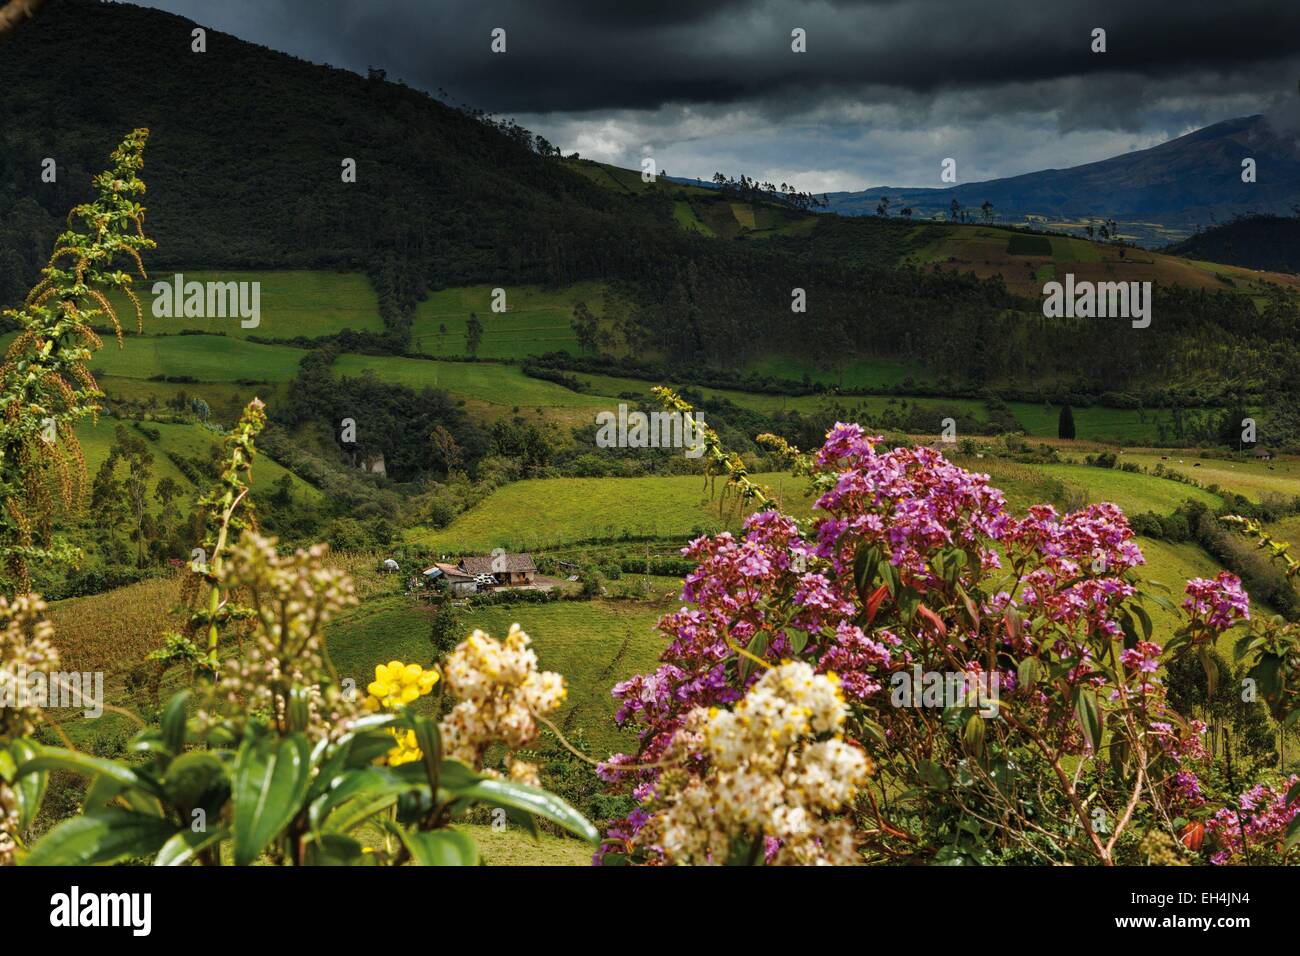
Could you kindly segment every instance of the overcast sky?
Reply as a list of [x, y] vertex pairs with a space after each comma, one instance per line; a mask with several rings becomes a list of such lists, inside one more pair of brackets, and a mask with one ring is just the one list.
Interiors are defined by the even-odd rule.
[[[1292, 0], [785, 0], [222, 0], [144, 0], [143, 4], [187, 16], [199, 23], [300, 57], [362, 72], [371, 64], [412, 85], [518, 121], [570, 152], [633, 168], [648, 154], [670, 175], [709, 177], [719, 170], [820, 192], [880, 186], [937, 186], [941, 160], [954, 157], [961, 183], [1081, 164], [1152, 145], [1225, 118], [1296, 110], [1300, 77], [1300, 4]], [[1106, 29], [1106, 53], [1090, 52], [1094, 28]], [[806, 53], [791, 51], [791, 30], [806, 30]], [[493, 29], [506, 31], [506, 53], [491, 53]]]

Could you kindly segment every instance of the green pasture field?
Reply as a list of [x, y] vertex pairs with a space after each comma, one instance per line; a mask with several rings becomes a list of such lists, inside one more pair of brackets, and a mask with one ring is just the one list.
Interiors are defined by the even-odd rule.
[[677, 200], [674, 204], [674, 219], [684, 229], [691, 232], [696, 232], [709, 237], [715, 236], [713, 229], [700, 219], [695, 212], [690, 202], [686, 200]]
[[286, 383], [263, 383], [256, 385], [243, 385], [235, 383], [172, 383], [100, 375], [97, 379], [110, 404], [124, 401], [137, 402], [164, 414], [174, 410], [167, 407], [165, 402], [182, 394], [204, 400], [211, 408], [211, 420], [226, 425], [235, 423], [250, 400], [258, 397], [273, 411], [286, 397], [287, 387]]
[[[901, 411], [904, 404], [929, 410], [934, 420], [934, 433], [939, 433], [943, 417], [964, 413], [982, 421], [987, 416], [983, 401], [968, 399], [901, 396], [817, 395], [794, 396], [694, 386], [682, 386], [701, 393], [711, 398], [724, 399], [740, 407], [768, 414], [796, 411], [804, 415], [822, 414], [837, 406], [868, 416], [880, 416], [893, 409]], [[654, 400], [650, 389], [661, 383], [624, 377], [573, 372], [573, 377], [587, 384], [593, 394], [622, 397], [630, 394], [649, 402]]]
[[[365, 274], [302, 270], [286, 271], [194, 271], [172, 270], [154, 275], [148, 280], [136, 279], [133, 287], [144, 308], [144, 332], [154, 335], [196, 330], [243, 338], [251, 335], [266, 339], [283, 339], [326, 336], [347, 329], [380, 333], [384, 330], [376, 294]], [[260, 282], [260, 324], [252, 328], [242, 328], [240, 319], [234, 317], [218, 318], [155, 317], [153, 313], [153, 290], [157, 282], [166, 282], [169, 297], [176, 272], [182, 273], [184, 282]], [[114, 292], [109, 295], [125, 330], [134, 330], [136, 326], [135, 308], [124, 294]]]
[[[626, 536], [686, 539], [696, 534], [739, 526], [731, 500], [721, 512], [702, 475], [625, 478], [557, 478], [524, 480], [501, 487], [443, 529], [420, 527], [408, 529], [407, 542], [428, 547], [433, 552], [456, 554], [489, 551], [498, 546], [513, 550], [539, 550], [582, 541]], [[769, 487], [786, 506], [797, 513], [806, 512], [805, 481], [782, 473], [753, 475], [756, 481]]]
[[[1162, 422], [1172, 427], [1171, 411], [1163, 409], [1119, 409], [1096, 406], [1072, 408], [1076, 431], [1076, 439], [1084, 441], [1119, 442], [1144, 442], [1153, 443], [1159, 440], [1158, 423]], [[1027, 433], [1036, 437], [1057, 438], [1060, 410], [1058, 406], [1032, 402], [1007, 402], [1010, 408]], [[1187, 409], [1188, 413], [1200, 413], [1205, 409]]]
[[467, 356], [466, 329], [470, 313], [474, 313], [483, 326], [483, 335], [476, 356], [485, 359], [517, 359], [548, 352], [565, 350], [578, 355], [580, 345], [571, 325], [575, 306], [581, 302], [598, 318], [605, 315], [607, 291], [603, 283], [585, 282], [551, 290], [537, 285], [505, 286], [507, 312], [492, 312], [493, 285], [448, 288], [433, 292], [417, 305], [412, 330], [412, 350], [435, 356]]
[[517, 826], [511, 825], [503, 830], [496, 830], [492, 826], [460, 823], [455, 827], [470, 834], [479, 848], [482, 864], [489, 866], [590, 866], [592, 859], [593, 847], [577, 839], [544, 832], [536, 839]]

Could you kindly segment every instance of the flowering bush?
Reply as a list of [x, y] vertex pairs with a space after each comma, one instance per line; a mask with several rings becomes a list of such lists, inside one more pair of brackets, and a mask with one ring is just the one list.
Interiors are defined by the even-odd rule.
[[[629, 787], [642, 806], [612, 827], [600, 857], [604, 862], [889, 861], [956, 862], [1138, 862], [1141, 836], [1155, 829], [1174, 839], [1179, 815], [1194, 806], [1204, 727], [1169, 708], [1159, 670], [1168, 656], [1200, 651], [1249, 617], [1247, 598], [1232, 574], [1188, 583], [1184, 625], [1163, 648], [1154, 638], [1149, 605], [1178, 609], [1137, 574], [1145, 560], [1121, 511], [1102, 503], [1063, 516], [1047, 505], [1014, 517], [986, 477], [960, 469], [931, 448], [884, 450], [857, 425], [836, 424], [814, 456], [793, 455], [817, 494], [813, 520], [804, 523], [769, 506], [749, 517], [741, 534], [697, 538], [682, 552], [698, 564], [684, 581], [683, 607], [659, 623], [669, 643], [657, 669], [615, 686], [619, 721], [639, 728], [640, 750], [605, 762], [602, 775]], [[807, 809], [829, 810], [789, 781], [813, 771], [807, 744], [780, 755], [744, 748], [729, 731], [770, 707], [771, 687], [793, 668], [835, 679], [843, 693], [842, 737], [835, 750], [844, 791], [832, 827], [808, 839]], [[920, 676], [934, 674], [958, 692], [921, 693]], [[769, 844], [755, 856], [751, 843], [760, 817]], [[744, 810], [728, 798], [739, 784], [756, 804]], [[767, 502], [742, 473], [732, 474], [752, 497]], [[866, 785], [860, 768], [877, 768]]]
[[1289, 833], [1294, 832], [1293, 821], [1300, 817], [1300, 800], [1295, 799], [1300, 778], [1293, 774], [1284, 786], [1276, 789], [1265, 784], [1258, 784], [1239, 796], [1237, 807], [1218, 810], [1204, 826], [1213, 850], [1211, 861], [1217, 864], [1236, 863], [1276, 863], [1285, 861]]

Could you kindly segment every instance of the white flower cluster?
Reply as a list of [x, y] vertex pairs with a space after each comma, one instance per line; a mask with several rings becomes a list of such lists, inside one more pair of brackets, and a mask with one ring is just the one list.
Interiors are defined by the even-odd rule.
[[668, 805], [638, 836], [640, 841], [656, 843], [670, 863], [723, 865], [730, 859], [739, 839], [758, 860], [773, 846], [770, 862], [781, 865], [842, 865], [858, 863], [851, 821], [843, 814], [871, 771], [868, 755], [841, 737], [847, 711], [835, 675], [817, 675], [806, 662], [790, 662], [768, 671], [731, 711], [695, 709], [675, 742], [678, 755], [708, 758], [708, 768], [702, 776], [664, 775], [662, 796]]
[[[530, 637], [514, 623], [504, 641], [497, 641], [478, 629], [448, 654], [442, 666], [447, 689], [460, 700], [440, 724], [446, 755], [478, 768], [489, 745], [500, 742], [513, 751], [530, 744], [538, 735], [537, 716], [549, 714], [559, 708], [567, 695], [564, 678], [559, 673], [538, 671], [536, 654], [529, 648]], [[536, 785], [538, 776], [534, 766], [515, 760], [511, 766], [511, 778]]]

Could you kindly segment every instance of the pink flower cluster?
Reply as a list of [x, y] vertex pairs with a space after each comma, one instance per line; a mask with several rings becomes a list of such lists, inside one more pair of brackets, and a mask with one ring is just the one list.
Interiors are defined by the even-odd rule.
[[1229, 628], [1239, 621], [1249, 619], [1249, 600], [1239, 578], [1230, 572], [1225, 571], [1218, 574], [1213, 580], [1201, 578], [1192, 579], [1186, 583], [1186, 597], [1182, 605], [1194, 621], [1202, 624], [1215, 632], [1220, 632]]
[[1240, 795], [1237, 809], [1225, 808], [1217, 812], [1207, 823], [1206, 830], [1216, 849], [1211, 856], [1211, 862], [1217, 865], [1244, 862], [1246, 854], [1243, 844], [1243, 831], [1245, 843], [1256, 856], [1254, 862], [1260, 862], [1260, 854], [1270, 854], [1280, 851], [1285, 832], [1292, 819], [1300, 812], [1300, 798], [1288, 806], [1285, 795], [1300, 780], [1300, 776], [1292, 775], [1285, 785], [1275, 789], [1263, 784], [1256, 785]]
[[[1145, 562], [1124, 514], [1113, 504], [1096, 504], [1062, 516], [1049, 505], [1034, 506], [1023, 519], [1008, 514], [1002, 493], [990, 486], [988, 476], [967, 472], [928, 447], [884, 450], [857, 425], [838, 423], [814, 459], [815, 511], [805, 533], [798, 522], [774, 510], [750, 516], [739, 535], [728, 533], [693, 540], [682, 552], [698, 564], [684, 581], [683, 606], [658, 623], [668, 642], [657, 670], [619, 683], [614, 689], [619, 723], [639, 726], [641, 746], [638, 756], [617, 755], [602, 767], [607, 779], [633, 778], [638, 796], [654, 795], [657, 770], [628, 768], [653, 764], [666, 753], [686, 714], [696, 707], [724, 707], [740, 699], [762, 671], [748, 657], [774, 662], [799, 657], [837, 675], [846, 700], [888, 716], [889, 679], [939, 639], [952, 666], [983, 670], [991, 633], [1005, 650], [998, 674], [1004, 693], [1016, 693], [1015, 659], [1043, 651], [1041, 641], [1006, 621], [1044, 618], [1055, 626], [1049, 648], [1059, 658], [1078, 662], [1074, 672], [1096, 685], [1106, 682], [1090, 658], [1089, 642], [1122, 638], [1118, 610], [1136, 594], [1127, 572]], [[1149, 722], [1166, 714], [1158, 674], [1161, 647], [1152, 641], [1138, 641], [1121, 655], [1129, 697], [1119, 705], [1141, 707]], [[1246, 597], [1235, 576], [1189, 583], [1188, 611], [1219, 628], [1247, 614]], [[922, 605], [910, 621], [899, 617], [899, 605], [881, 587], [871, 595], [859, 594], [854, 577], [855, 558], [872, 551], [893, 565], [892, 578]], [[1042, 684], [1028, 698], [1044, 720], [1051, 719], [1063, 746], [1083, 752], [1073, 705], [1051, 708]], [[934, 610], [962, 606], [955, 594], [989, 593], [994, 572], [1009, 580], [1002, 591], [958, 614]], [[1177, 759], [1197, 752], [1199, 739], [1183, 740], [1165, 723], [1165, 749]], [[1176, 785], [1185, 798], [1198, 790], [1190, 773]], [[631, 818], [619, 826], [621, 834], [639, 827]], [[955, 583], [949, 556], [960, 557]], [[1120, 691], [1110, 686], [1106, 699], [1115, 703]]]

